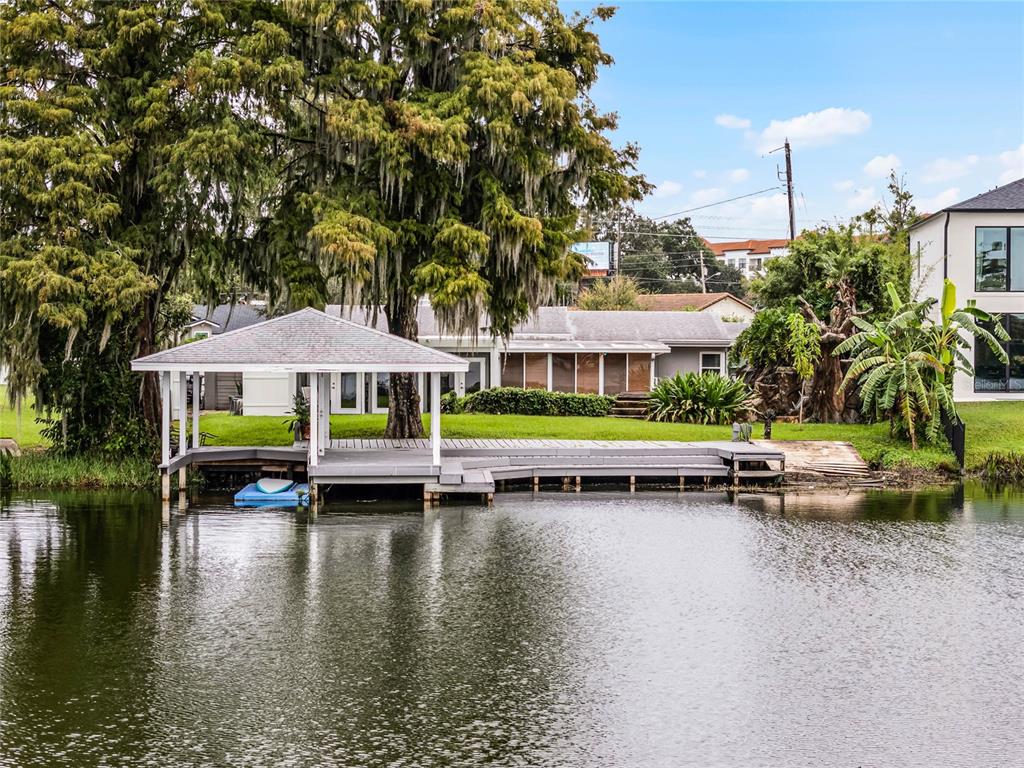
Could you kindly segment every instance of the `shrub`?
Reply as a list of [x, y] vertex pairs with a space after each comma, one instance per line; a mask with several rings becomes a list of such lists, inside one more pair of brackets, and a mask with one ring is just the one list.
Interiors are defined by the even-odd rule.
[[715, 373], [696, 374], [687, 373], [662, 380], [652, 392], [648, 412], [648, 418], [655, 421], [678, 422], [705, 424], [729, 424], [754, 416], [754, 411], [750, 389], [741, 381], [728, 378]]
[[1016, 484], [1024, 484], [1024, 453], [1011, 451], [1004, 453], [990, 452], [985, 459], [982, 473], [984, 478], [989, 481]]
[[461, 399], [462, 409], [468, 413], [598, 417], [607, 416], [614, 401], [614, 397], [592, 394], [582, 394], [551, 392], [539, 389], [525, 389], [513, 387], [500, 387], [478, 391]]
[[466, 398], [460, 398], [455, 390], [451, 390], [441, 395], [440, 402], [441, 413], [450, 414], [457, 414], [463, 412], [463, 402]]

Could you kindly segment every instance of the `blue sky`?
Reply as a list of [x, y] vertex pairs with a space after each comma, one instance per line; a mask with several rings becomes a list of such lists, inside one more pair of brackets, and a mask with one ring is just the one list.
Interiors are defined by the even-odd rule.
[[[921, 210], [932, 211], [1024, 175], [1024, 3], [737, 3], [625, 2], [611, 21], [596, 24], [603, 46], [617, 61], [603, 72], [592, 96], [600, 108], [620, 114], [616, 142], [634, 141], [641, 146], [641, 169], [658, 190], [637, 207], [645, 215], [658, 216], [777, 185], [776, 167], [782, 154], [763, 155], [787, 134], [793, 143], [798, 227], [847, 217], [868, 208], [882, 195], [890, 166], [904, 174]], [[698, 229], [714, 240], [786, 236], [786, 206], [783, 194], [767, 194], [691, 214]], [[590, 9], [594, 3], [562, 2], [565, 11]]]

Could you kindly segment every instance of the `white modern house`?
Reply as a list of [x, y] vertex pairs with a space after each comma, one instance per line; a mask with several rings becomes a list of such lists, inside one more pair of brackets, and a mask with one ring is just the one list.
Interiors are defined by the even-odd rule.
[[943, 282], [946, 277], [956, 285], [959, 305], [973, 299], [981, 309], [998, 314], [1011, 339], [1005, 346], [1010, 360], [1004, 364], [983, 344], [972, 344], [975, 377], [957, 376], [954, 382], [954, 398], [959, 401], [1002, 400], [1024, 399], [1024, 179], [1020, 179], [946, 208], [921, 221], [910, 229], [910, 248], [913, 265], [914, 289], [919, 297], [941, 297]]
[[[492, 338], [485, 318], [475, 334], [450, 335], [442, 330], [427, 300], [418, 306], [419, 344], [465, 359], [469, 370], [440, 372], [441, 392], [455, 391], [461, 395], [484, 388], [511, 386], [545, 389], [551, 391], [607, 394], [648, 391], [658, 379], [682, 372], [727, 371], [727, 351], [745, 323], [726, 322], [710, 312], [652, 311], [583, 311], [565, 307], [541, 307], [529, 321], [519, 326], [507, 343]], [[333, 372], [329, 378], [331, 412], [347, 414], [387, 413], [389, 378], [386, 372]], [[266, 370], [245, 371], [241, 383], [242, 412], [249, 415], [276, 415], [289, 413], [296, 388], [295, 374]], [[383, 312], [371, 313], [362, 307], [327, 306], [326, 314], [385, 332], [389, 331]], [[426, 392], [426, 379], [417, 382], [420, 393]]]
[[710, 250], [727, 265], [738, 270], [747, 278], [755, 277], [764, 273], [766, 264], [769, 260], [789, 254], [789, 239], [750, 239], [748, 240], [713, 243], [705, 241]]

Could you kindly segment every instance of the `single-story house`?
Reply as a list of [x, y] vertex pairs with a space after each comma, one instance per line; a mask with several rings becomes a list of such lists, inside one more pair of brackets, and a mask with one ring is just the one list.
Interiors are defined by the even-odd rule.
[[957, 401], [1024, 400], [1024, 179], [1019, 179], [948, 207], [923, 219], [909, 229], [914, 288], [919, 296], [941, 298], [944, 278], [951, 280], [957, 288], [957, 304], [963, 306], [972, 299], [980, 309], [1001, 316], [1000, 322], [1011, 336], [1005, 344], [1008, 360], [1005, 364], [983, 343], [977, 345], [972, 337], [968, 357], [974, 360], [975, 376], [957, 375], [954, 379], [954, 397]]
[[[265, 305], [235, 303], [210, 306], [198, 304], [193, 307], [191, 320], [182, 331], [182, 342], [190, 342], [251, 326], [267, 319]], [[245, 374], [235, 371], [210, 373], [203, 376], [201, 407], [208, 410], [226, 410], [230, 408], [232, 398], [242, 398], [245, 387]], [[269, 411], [274, 415], [282, 412], [276, 402]], [[253, 413], [260, 413], [255, 402], [252, 408]]]
[[751, 305], [728, 292], [706, 293], [641, 294], [637, 298], [642, 309], [652, 311], [688, 311], [709, 312], [730, 321], [751, 322], [757, 310]]
[[[475, 334], [450, 335], [442, 331], [428, 301], [422, 301], [418, 308], [419, 343], [461, 357], [469, 362], [469, 372], [441, 373], [441, 392], [456, 391], [461, 395], [496, 386], [525, 386], [565, 392], [616, 394], [626, 391], [648, 391], [659, 379], [680, 372], [727, 371], [727, 351], [744, 324], [725, 322], [713, 313], [668, 311], [584, 311], [566, 307], [543, 307], [516, 329], [507, 343], [492, 339], [485, 317]], [[334, 373], [330, 378], [330, 400], [334, 413], [382, 413], [387, 411], [389, 376], [375, 373]], [[288, 413], [296, 383], [287, 373], [247, 374], [242, 379], [242, 407], [245, 414], [275, 415]], [[389, 330], [383, 312], [370, 313], [361, 307], [329, 305], [326, 313], [385, 331]]]

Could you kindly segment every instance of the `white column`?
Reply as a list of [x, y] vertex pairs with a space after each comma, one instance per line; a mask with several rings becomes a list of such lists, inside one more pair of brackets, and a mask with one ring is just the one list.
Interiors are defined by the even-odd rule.
[[440, 395], [440, 373], [434, 372], [430, 374], [431, 379], [430, 436], [432, 455], [432, 464], [439, 467], [441, 462]]
[[652, 390], [655, 388], [656, 369], [656, 355], [652, 352], [650, 359], [650, 374], [649, 389]]
[[547, 371], [546, 375], [547, 379], [547, 383], [546, 388], [548, 392], [553, 391], [553, 358], [551, 353], [548, 353], [546, 358], [547, 366]]
[[187, 432], [188, 415], [187, 414], [187, 376], [186, 372], [182, 371], [178, 373], [178, 414], [179, 428], [178, 455], [186, 454], [188, 449]]
[[171, 402], [170, 392], [171, 394], [170, 371], [162, 371], [159, 373], [160, 379], [161, 401], [161, 463], [165, 465], [169, 463], [170, 459]]
[[201, 385], [201, 374], [197, 371], [193, 371], [192, 376], [192, 388], [193, 392], [192, 411], [192, 447], [197, 449], [200, 445], [200, 407]]
[[319, 423], [319, 374], [310, 374], [309, 379], [310, 389], [309, 402], [310, 424], [310, 436], [308, 450], [308, 462], [309, 466], [317, 466], [319, 457], [318, 448], [320, 424]]
[[604, 369], [605, 353], [599, 353], [599, 394], [604, 394]]
[[321, 396], [323, 419], [322, 424], [323, 424], [321, 436], [322, 438], [319, 444], [319, 455], [324, 455], [325, 450], [329, 447], [330, 437], [330, 416], [331, 412], [330, 391], [329, 385], [330, 381], [330, 374], [319, 374], [321, 377]]

